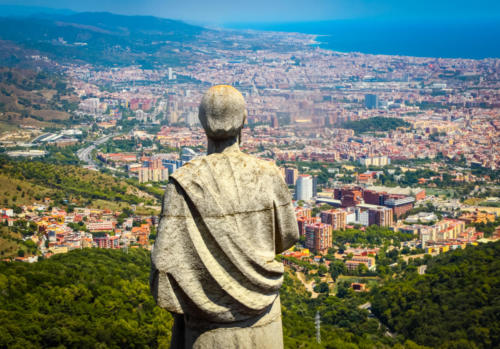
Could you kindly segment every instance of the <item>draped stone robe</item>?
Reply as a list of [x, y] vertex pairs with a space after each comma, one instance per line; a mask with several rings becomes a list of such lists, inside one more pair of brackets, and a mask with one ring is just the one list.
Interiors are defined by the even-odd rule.
[[284, 269], [282, 263], [275, 260], [275, 254], [286, 250], [296, 242], [299, 235], [290, 193], [277, 167], [271, 163], [237, 151], [216, 153], [190, 161], [172, 174], [166, 189], [156, 241], [152, 253], [152, 271], [151, 286], [158, 305], [176, 314], [184, 314], [204, 322], [227, 323], [252, 319], [271, 307], [277, 299], [279, 314], [279, 289], [282, 283]]

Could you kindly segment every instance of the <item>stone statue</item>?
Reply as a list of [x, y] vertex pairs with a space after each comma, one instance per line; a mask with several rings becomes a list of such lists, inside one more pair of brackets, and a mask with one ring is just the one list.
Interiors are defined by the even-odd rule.
[[239, 146], [241, 133], [247, 114], [243, 96], [232, 86], [220, 85], [208, 89], [199, 107], [199, 118], [208, 138], [208, 155], [194, 159], [175, 171], [171, 176], [165, 193], [157, 237], [152, 253], [151, 289], [158, 305], [174, 314], [171, 348], [283, 348], [283, 343], [279, 289], [282, 283], [284, 269], [282, 263], [275, 260], [275, 255], [291, 247], [298, 239], [298, 230], [290, 193], [278, 169], [273, 163], [255, 158], [240, 151]]

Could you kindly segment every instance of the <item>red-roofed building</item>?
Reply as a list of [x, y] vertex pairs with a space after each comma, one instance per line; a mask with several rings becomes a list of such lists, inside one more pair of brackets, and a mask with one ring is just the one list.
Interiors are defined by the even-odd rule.
[[111, 249], [116, 249], [120, 248], [119, 241], [119, 237], [117, 236], [109, 236], [107, 233], [105, 236], [101, 237], [93, 237], [93, 241], [96, 245], [98, 248]]

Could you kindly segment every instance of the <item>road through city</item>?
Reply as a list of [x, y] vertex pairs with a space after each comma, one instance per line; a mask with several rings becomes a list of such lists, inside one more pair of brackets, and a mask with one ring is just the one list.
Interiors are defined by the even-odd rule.
[[112, 137], [114, 136], [114, 134], [112, 135], [108, 135], [100, 138], [95, 141], [85, 148], [79, 149], [77, 152], [77, 156], [79, 160], [87, 164], [87, 166], [97, 169], [98, 166], [92, 158], [92, 152], [96, 147], [97, 146], [102, 144], [106, 142]]

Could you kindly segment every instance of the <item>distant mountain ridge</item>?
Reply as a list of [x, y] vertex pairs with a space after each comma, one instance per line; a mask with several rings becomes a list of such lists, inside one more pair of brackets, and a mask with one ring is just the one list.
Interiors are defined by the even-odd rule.
[[154, 65], [176, 65], [190, 58], [187, 52], [174, 54], [174, 49], [188, 51], [185, 45], [195, 42], [200, 34], [209, 30], [198, 26], [194, 26], [180, 21], [149, 16], [125, 16], [102, 12], [84, 12], [72, 14], [40, 13], [25, 17], [0, 17], [0, 40], [6, 40], [19, 44], [25, 48], [38, 50], [52, 58], [60, 60], [77, 60], [99, 65], [109, 66], [138, 64], [147, 67]]
[[0, 4], [0, 17], [23, 17], [35, 15], [48, 14], [55, 14], [66, 15], [75, 13], [74, 11], [67, 9], [55, 9], [46, 7], [36, 6], [27, 6], [4, 4]]
[[73, 25], [78, 24], [83, 25], [90, 30], [95, 29], [99, 29], [110, 34], [135, 35], [144, 35], [153, 36], [157, 39], [170, 36], [174, 33], [179, 34], [197, 34], [206, 29], [198, 26], [194, 26], [181, 21], [150, 16], [133, 16], [119, 15], [107, 12], [84, 12], [67, 15], [45, 14], [36, 15], [30, 17], [49, 20], [53, 20], [56, 25]]
[[[309, 40], [288, 40], [290, 34], [284, 33], [282, 35], [224, 29], [211, 29], [186, 23], [182, 21], [151, 16], [128, 16], [102, 12], [62, 13], [49, 11], [45, 13], [34, 12], [29, 15], [14, 15], [8, 16], [0, 12], [0, 65], [21, 68], [33, 65], [33, 61], [29, 57], [38, 55], [47, 56], [52, 62], [52, 68], [56, 69], [60, 68], [60, 63], [89, 63], [98, 67], [140, 66], [145, 69], [185, 66], [191, 64], [203, 62], [221, 55], [239, 60], [247, 57], [249, 52], [256, 52], [260, 50], [271, 50], [275, 52], [293, 52], [309, 48]], [[38, 60], [36, 66], [42, 62]]]

